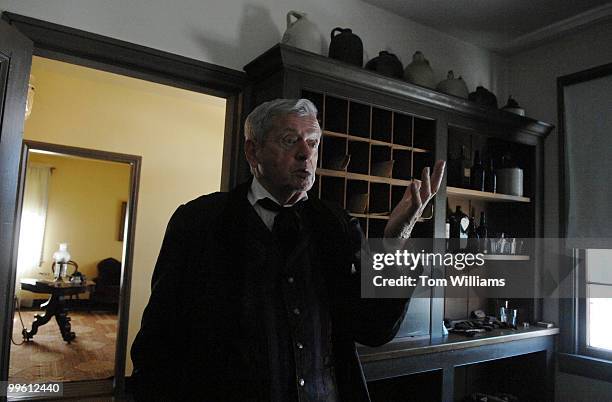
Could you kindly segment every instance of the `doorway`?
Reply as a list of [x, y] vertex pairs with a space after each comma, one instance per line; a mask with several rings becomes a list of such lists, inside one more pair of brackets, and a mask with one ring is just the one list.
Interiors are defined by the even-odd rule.
[[[34, 140], [83, 148], [142, 155], [143, 159], [138, 214], [139, 224], [136, 232], [134, 272], [142, 276], [132, 279], [132, 287], [124, 302], [129, 306], [130, 320], [126, 335], [119, 333], [117, 337], [126, 336], [128, 347], [139, 328], [139, 321], [150, 291], [150, 278], [166, 224], [176, 206], [208, 190], [201, 187], [202, 178], [207, 178], [219, 171], [192, 167], [188, 162], [198, 160], [208, 163], [221, 159], [220, 189], [228, 190], [243, 179], [248, 171], [246, 164], [238, 155], [242, 154], [241, 128], [242, 122], [241, 110], [249, 106], [243, 103], [242, 94], [246, 85], [245, 73], [196, 60], [64, 26], [5, 12], [0, 27], [0, 90], [5, 90], [4, 116], [0, 116], [0, 174], [4, 185], [0, 194], [0, 215], [4, 224], [0, 236], [0, 300], [0, 319], [4, 329], [0, 335], [0, 381], [7, 381], [9, 369], [10, 333], [13, 326], [13, 300], [16, 271], [19, 209], [17, 205], [19, 176], [26, 167], [20, 165], [24, 105], [32, 54], [74, 66], [81, 66], [170, 88], [182, 89], [222, 101], [220, 117], [222, 124], [220, 130], [221, 145], [211, 148], [190, 140], [206, 137], [206, 131], [192, 132], [191, 139], [180, 138], [180, 126], [170, 126], [172, 119], [166, 119], [166, 125], [161, 126], [168, 111], [181, 112], [187, 109], [172, 107], [149, 115], [157, 119], [140, 119], [151, 134], [159, 127], [166, 128], [162, 135], [155, 136], [144, 134], [138, 139], [125, 127], [108, 127], [114, 120], [103, 114], [84, 114], [82, 108], [69, 107], [99, 99], [87, 90], [74, 93], [63, 102], [49, 103], [55, 106], [68, 105], [62, 118], [65, 122], [86, 121], [94, 117], [101, 119], [103, 123], [88, 129], [57, 130], [57, 126], [41, 124]], [[33, 113], [25, 127], [40, 118], [43, 82], [37, 78]], [[109, 393], [107, 389], [94, 384], [82, 392], [64, 392], [65, 397]], [[122, 395], [125, 380], [123, 376], [114, 379], [113, 395]], [[122, 364], [127, 377], [131, 374], [131, 362], [128, 357]], [[130, 97], [114, 97], [105, 104], [114, 106]], [[140, 145], [157, 151], [153, 156], [139, 150]], [[187, 148], [188, 157], [175, 150], [175, 144]], [[100, 145], [98, 140], [109, 140], [113, 146]], [[206, 151], [212, 150], [219, 153], [208, 159]], [[139, 255], [139, 247], [150, 252]], [[60, 86], [59, 91], [66, 92], [66, 86]], [[73, 141], [66, 141], [65, 135], [70, 135]], [[45, 133], [52, 137], [37, 137]]]
[[[138, 209], [138, 224], [127, 225], [134, 230], [133, 240], [124, 243], [124, 249], [132, 251], [133, 269], [123, 272], [122, 290], [127, 287], [127, 293], [119, 302], [118, 324], [116, 330], [110, 322], [113, 318], [106, 315], [90, 319], [73, 302], [69, 312], [77, 338], [73, 344], [62, 343], [62, 335], [54, 322], [39, 327], [42, 336], [34, 335], [32, 339], [41, 348], [48, 347], [40, 339], [50, 336], [57, 347], [38, 356], [28, 354], [28, 359], [33, 359], [41, 381], [65, 377], [64, 393], [83, 395], [91, 390], [111, 392], [132, 372], [128, 351], [134, 336], [139, 329], [141, 313], [148, 299], [151, 275], [168, 220], [176, 207], [200, 195], [221, 190], [226, 103], [224, 99], [38, 56], [33, 56], [31, 74], [35, 82], [31, 113], [24, 126], [24, 139], [31, 149], [116, 162], [121, 160], [108, 155], [137, 155], [140, 185], [132, 191], [138, 193], [138, 201], [129, 212]], [[98, 277], [97, 264], [109, 257], [121, 262], [128, 261], [123, 255], [114, 255], [109, 251], [104, 255], [98, 254], [96, 264], [86, 276], [90, 279]], [[85, 354], [106, 357], [95, 362], [77, 361], [66, 356]], [[111, 336], [116, 331], [115, 353], [104, 350], [107, 344], [101, 336]], [[25, 327], [31, 331], [34, 311], [22, 309]], [[47, 248], [46, 263], [48, 272], [49, 258], [63, 240], [57, 238]], [[100, 179], [89, 178], [90, 185], [109, 192], [109, 186]], [[75, 351], [81, 341], [100, 350]], [[18, 314], [13, 325], [14, 336], [23, 330]], [[113, 365], [110, 372], [101, 362], [111, 355]], [[71, 370], [61, 372], [60, 361], [72, 364]], [[74, 255], [84, 247], [75, 245], [68, 248]], [[99, 206], [94, 213], [97, 221], [103, 221]], [[86, 311], [100, 312], [97, 305], [84, 307]], [[59, 178], [61, 172], [58, 167], [50, 179]], [[16, 369], [14, 362], [9, 357], [9, 367]], [[88, 290], [81, 298], [89, 302]], [[27, 377], [25, 367], [21, 366], [21, 375]], [[19, 282], [15, 282], [15, 290], [24, 286]], [[61, 149], [65, 146], [73, 148], [72, 152]], [[101, 294], [97, 285], [94, 298]], [[114, 232], [111, 237], [116, 241], [118, 235]], [[112, 218], [114, 226], [120, 218]], [[57, 350], [67, 351], [61, 356]], [[20, 350], [12, 347], [11, 352]]]
[[114, 377], [122, 377], [128, 310], [124, 300], [128, 299], [133, 262], [133, 250], [141, 158], [137, 156], [25, 140], [23, 162], [26, 167], [21, 186], [23, 190], [17, 270], [15, 288], [15, 306], [8, 378], [10, 383], [63, 382], [66, 388], [87, 388], [84, 384], [97, 382], [97, 387], [112, 391]]

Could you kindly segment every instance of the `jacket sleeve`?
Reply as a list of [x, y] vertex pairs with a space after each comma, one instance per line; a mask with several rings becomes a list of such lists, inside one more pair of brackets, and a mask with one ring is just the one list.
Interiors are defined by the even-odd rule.
[[348, 237], [349, 259], [353, 268], [348, 275], [349, 312], [351, 319], [352, 331], [355, 341], [364, 345], [374, 347], [387, 343], [395, 337], [405, 317], [410, 301], [410, 295], [403, 299], [379, 298], [361, 298], [361, 252], [369, 252], [367, 245], [362, 249], [362, 243], [365, 239], [357, 218], [349, 218], [347, 227]]
[[132, 376], [134, 384], [134, 394], [137, 400], [171, 400], [167, 397], [180, 386], [181, 338], [180, 330], [182, 326], [180, 322], [183, 309], [180, 290], [178, 282], [180, 277], [179, 271], [184, 265], [186, 254], [186, 241], [189, 237], [186, 227], [185, 206], [180, 206], [172, 216], [167, 227], [162, 245], [152, 278], [150, 299], [144, 311], [141, 323], [141, 327], [131, 348], [131, 356], [134, 366], [134, 370]]

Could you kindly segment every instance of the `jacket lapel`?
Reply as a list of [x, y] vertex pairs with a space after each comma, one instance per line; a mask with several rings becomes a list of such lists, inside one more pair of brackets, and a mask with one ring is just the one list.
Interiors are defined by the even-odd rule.
[[243, 265], [244, 270], [253, 269], [257, 269], [264, 264], [267, 250], [273, 242], [272, 235], [249, 202], [247, 196], [251, 184], [250, 181], [237, 187], [229, 193], [229, 203], [226, 213], [226, 218], [225, 222], [230, 222], [226, 229], [237, 255], [242, 256], [238, 262]]

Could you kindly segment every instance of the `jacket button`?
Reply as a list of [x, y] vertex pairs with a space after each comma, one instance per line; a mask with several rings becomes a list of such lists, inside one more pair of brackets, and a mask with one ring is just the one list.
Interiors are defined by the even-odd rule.
[[298, 382], [301, 387], [302, 385], [302, 388], [305, 384], [305, 382], [303, 378], [300, 378]]
[[300, 309], [296, 307], [296, 308], [293, 309], [294, 316], [295, 315], [299, 315], [300, 313]]

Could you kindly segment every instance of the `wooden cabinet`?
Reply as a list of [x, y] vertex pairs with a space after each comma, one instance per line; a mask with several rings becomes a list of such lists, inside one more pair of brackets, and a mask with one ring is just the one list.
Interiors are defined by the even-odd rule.
[[[480, 191], [459, 186], [447, 186], [446, 175], [431, 208], [416, 226], [412, 236], [444, 238], [448, 209], [460, 204], [465, 211], [486, 211], [490, 230], [511, 237], [538, 237], [542, 235], [543, 197], [543, 140], [551, 129], [551, 125], [498, 110], [482, 107], [465, 100], [376, 74], [341, 62], [283, 45], [277, 45], [244, 67], [251, 83], [245, 98], [247, 111], [262, 102], [276, 98], [307, 98], [313, 101], [319, 110], [318, 118], [323, 131], [315, 184], [311, 191], [312, 195], [337, 202], [359, 219], [362, 227], [369, 237], [381, 237], [389, 213], [411, 181], [419, 178], [421, 169], [439, 159], [449, 159], [464, 146], [471, 159], [476, 149], [497, 159], [509, 152], [524, 172], [524, 194], [520, 196]], [[460, 400], [475, 391], [493, 389], [512, 391], [514, 383], [526, 383], [518, 394], [528, 400], [535, 400], [530, 390], [543, 389], [545, 400], [552, 400], [552, 358], [554, 347], [554, 333], [533, 329], [488, 334], [482, 339], [463, 338], [459, 335], [443, 336], [443, 318], [465, 319], [473, 309], [481, 308], [494, 315], [499, 299], [484, 298], [471, 288], [459, 295], [451, 294], [442, 287], [417, 288], [420, 297], [412, 299], [407, 315], [395, 340], [379, 348], [359, 348], [374, 400], [411, 400], [411, 395], [421, 400]], [[535, 289], [539, 286], [540, 252], [536, 247], [527, 252], [510, 256], [487, 253], [487, 263], [503, 271], [518, 273], [527, 280], [526, 288]], [[541, 319], [540, 300], [527, 297], [509, 300], [512, 306], [520, 309], [519, 320], [532, 322]], [[524, 375], [509, 382], [503, 370], [508, 364], [538, 366], [538, 376]], [[448, 274], [443, 267], [433, 266], [431, 276], [442, 279]], [[522, 355], [527, 357], [501, 361], [497, 364], [479, 364], [488, 361]], [[480, 380], [487, 381], [488, 387], [483, 387]]]
[[[497, 159], [509, 151], [524, 171], [524, 195], [519, 197], [505, 194], [490, 193], [457, 187], [447, 187], [445, 178], [437, 196], [421, 222], [416, 225], [413, 236], [444, 238], [448, 206], [462, 205], [466, 211], [473, 207], [478, 219], [480, 210], [486, 210], [490, 227], [511, 237], [539, 237], [542, 230], [543, 168], [543, 140], [551, 129], [551, 125], [499, 110], [483, 107], [465, 100], [384, 76], [331, 59], [280, 44], [274, 47], [247, 65], [245, 69], [251, 83], [245, 99], [247, 111], [264, 101], [276, 98], [309, 98], [319, 109], [318, 119], [323, 130], [316, 181], [311, 191], [316, 196], [337, 202], [359, 219], [363, 229], [369, 237], [381, 237], [391, 209], [400, 199], [410, 181], [419, 178], [421, 169], [439, 159], [449, 159], [461, 145], [468, 148], [470, 159], [475, 148]], [[414, 299], [407, 319], [398, 336], [402, 337], [420, 335], [441, 336], [443, 318], [465, 318], [473, 308], [485, 308], [492, 315], [491, 300], [482, 300], [468, 292], [460, 297], [445, 297], [444, 288], [429, 289], [431, 299]], [[510, 256], [490, 256], [490, 261], [526, 271], [533, 279], [530, 285], [538, 286], [538, 250], [531, 250], [529, 254]], [[522, 309], [521, 321], [533, 321], [541, 318], [538, 299], [512, 301]], [[433, 275], [440, 278], [446, 275], [443, 269], [434, 267]]]

